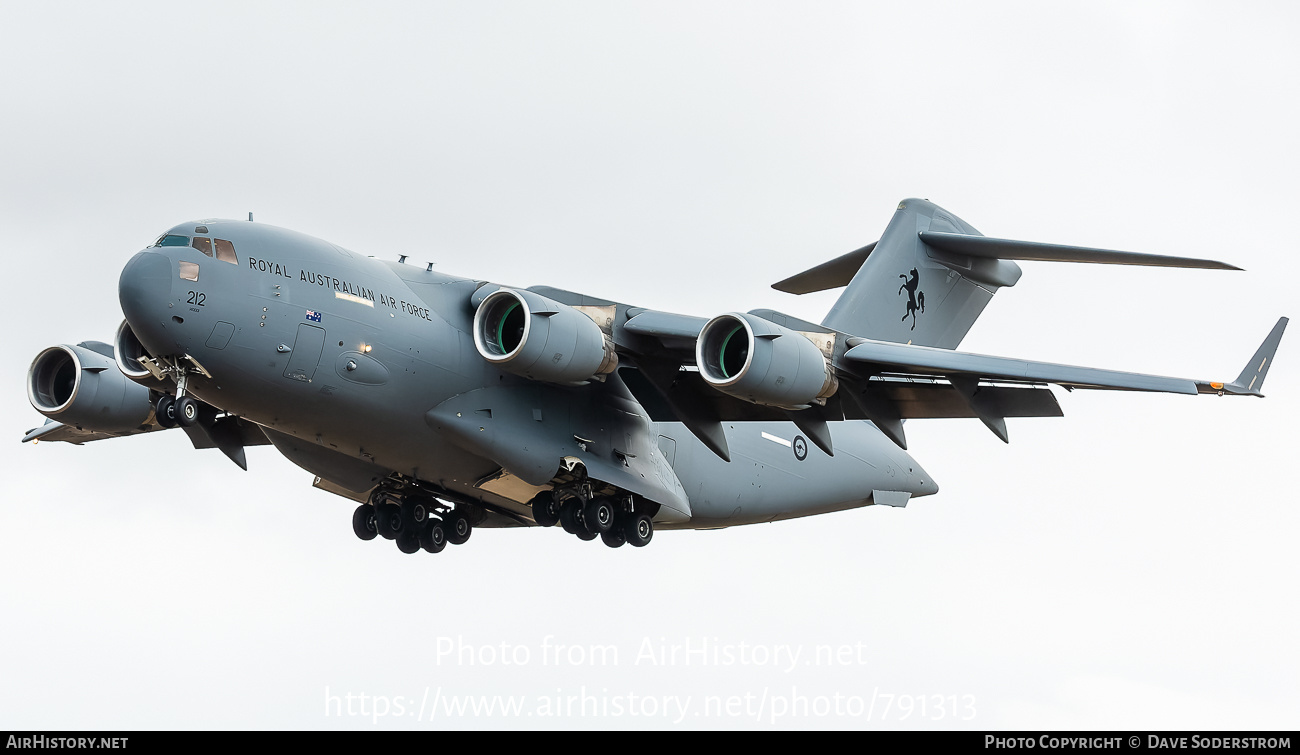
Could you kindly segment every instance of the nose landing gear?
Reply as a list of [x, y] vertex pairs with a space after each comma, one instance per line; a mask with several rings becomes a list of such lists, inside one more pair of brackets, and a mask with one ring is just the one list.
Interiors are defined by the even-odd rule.
[[176, 397], [164, 394], [155, 402], [155, 415], [159, 424], [165, 428], [202, 426], [209, 427], [215, 421], [217, 413], [216, 409], [188, 395], [188, 383], [191, 376], [196, 375], [211, 379], [211, 375], [199, 362], [188, 355], [151, 359], [143, 356], [139, 361], [155, 378], [162, 379], [170, 378], [176, 381]]

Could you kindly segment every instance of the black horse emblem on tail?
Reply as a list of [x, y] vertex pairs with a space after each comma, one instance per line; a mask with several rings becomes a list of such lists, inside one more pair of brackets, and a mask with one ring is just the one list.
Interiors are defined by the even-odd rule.
[[923, 291], [917, 291], [919, 284], [919, 273], [917, 269], [912, 268], [910, 280], [905, 273], [898, 276], [906, 281], [900, 286], [899, 292], [900, 296], [905, 289], [908, 293], [907, 311], [900, 321], [905, 321], [910, 315], [913, 319], [912, 330], [916, 328], [916, 314], [918, 310], [924, 314], [925, 308], [925, 299]]

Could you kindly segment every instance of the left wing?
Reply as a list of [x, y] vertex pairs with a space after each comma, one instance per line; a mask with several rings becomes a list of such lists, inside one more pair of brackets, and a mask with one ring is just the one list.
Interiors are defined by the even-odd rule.
[[[870, 420], [899, 446], [906, 449], [902, 420], [925, 418], [978, 418], [1006, 443], [1008, 439], [1005, 418], [1063, 416], [1048, 383], [1067, 388], [1261, 396], [1262, 384], [1288, 321], [1281, 318], [1235, 381], [1200, 380], [1072, 366], [867, 339], [846, 334], [771, 310], [754, 310], [750, 313], [793, 332], [780, 337], [806, 338], [826, 345], [824, 352], [841, 385], [834, 394], [803, 409], [784, 409], [750, 402], [717, 390], [702, 377], [695, 363], [695, 344], [708, 318], [643, 309], [540, 286], [534, 289], [570, 306], [607, 307], [613, 313], [608, 328], [619, 354], [618, 376], [654, 421], [680, 421], [719, 457], [730, 460], [722, 422], [791, 421], [826, 453], [833, 454], [828, 422], [844, 420]], [[828, 262], [828, 270], [790, 285], [813, 290], [839, 269]], [[1058, 256], [1089, 257], [1095, 250], [1069, 248], [1049, 250]], [[869, 254], [869, 246], [851, 255]]]
[[[990, 383], [1037, 384], [1050, 383], [1073, 389], [1123, 390], [1188, 394], [1246, 395], [1260, 397], [1264, 379], [1288, 321], [1284, 316], [1275, 325], [1235, 381], [1197, 380], [1047, 363], [855, 338], [849, 340], [851, 347], [844, 353], [841, 367], [867, 378], [915, 379], [931, 381], [944, 380], [979, 419], [1003, 441], [1009, 442], [1004, 418], [1011, 416], [995, 404]], [[891, 437], [901, 444], [901, 425]], [[880, 402], [884, 411], [891, 409], [887, 402]]]
[[864, 368], [872, 373], [900, 373], [929, 377], [972, 376], [983, 380], [1057, 384], [1071, 390], [1076, 388], [1160, 392], [1188, 394], [1211, 393], [1262, 397], [1261, 388], [1270, 362], [1288, 322], [1284, 316], [1276, 324], [1237, 379], [1233, 381], [1212, 381], [1150, 375], [1016, 359], [857, 338], [850, 339], [851, 348], [844, 354], [845, 365]]

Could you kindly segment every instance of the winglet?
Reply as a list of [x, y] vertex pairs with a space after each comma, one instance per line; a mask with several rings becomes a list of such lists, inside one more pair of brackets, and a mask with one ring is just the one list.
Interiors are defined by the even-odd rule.
[[1271, 362], [1277, 349], [1284, 331], [1289, 321], [1287, 317], [1281, 317], [1236, 380], [1223, 387], [1224, 392], [1235, 395], [1247, 395], [1262, 396], [1261, 390]]

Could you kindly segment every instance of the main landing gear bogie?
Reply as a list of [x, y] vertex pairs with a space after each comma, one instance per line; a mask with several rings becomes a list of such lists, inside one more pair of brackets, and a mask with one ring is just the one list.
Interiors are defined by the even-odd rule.
[[558, 524], [567, 532], [584, 541], [590, 541], [599, 537], [608, 547], [616, 548], [626, 544], [642, 547], [649, 543], [653, 535], [653, 524], [650, 516], [639, 509], [630, 495], [621, 499], [592, 494], [588, 484], [541, 492], [530, 501], [535, 521], [540, 526], [549, 527]]
[[353, 531], [360, 540], [370, 540], [378, 536], [394, 541], [403, 553], [412, 554], [422, 549], [430, 553], [439, 553], [449, 544], [459, 545], [468, 541], [474, 527], [466, 511], [448, 508], [439, 501], [425, 496], [398, 496], [387, 491], [381, 491], [372, 496], [371, 502], [359, 506], [353, 513]]

